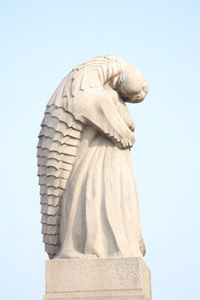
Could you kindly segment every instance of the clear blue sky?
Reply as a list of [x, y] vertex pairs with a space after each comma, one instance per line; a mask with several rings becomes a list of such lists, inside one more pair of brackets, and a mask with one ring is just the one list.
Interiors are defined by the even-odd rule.
[[1, 200], [0, 204], [1, 218], [0, 236], [1, 240], [1, 300], [40, 300], [44, 292], [44, 262], [45, 258], [40, 231], [39, 192], [36, 163], [36, 146], [39, 127], [47, 101], [62, 78], [70, 71], [73, 66], [97, 55], [110, 54], [121, 56], [137, 67], [144, 75], [150, 86], [150, 94], [142, 104], [129, 106], [136, 125], [136, 141], [132, 154], [140, 199], [142, 225], [148, 253], [145, 260], [152, 272], [152, 284], [153, 300], [178, 300], [199, 299], [200, 239], [200, 157], [200, 99], [199, 95], [200, 75], [200, 6], [199, 1], [128, 1], [91, 1], [44, 0], [40, 1], [8, 1], [0, 3], [0, 48], [1, 116], [0, 120], [1, 150]]

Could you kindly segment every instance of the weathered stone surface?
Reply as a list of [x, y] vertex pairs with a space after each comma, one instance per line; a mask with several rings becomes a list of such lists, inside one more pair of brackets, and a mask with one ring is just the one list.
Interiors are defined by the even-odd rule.
[[112, 258], [108, 259], [91, 259], [87, 260], [79, 259], [56, 259], [46, 262], [46, 293], [43, 299], [44, 300], [86, 299], [94, 300], [99, 299], [104, 300], [102, 299], [139, 300], [151, 300], [150, 281], [150, 272], [141, 258]]

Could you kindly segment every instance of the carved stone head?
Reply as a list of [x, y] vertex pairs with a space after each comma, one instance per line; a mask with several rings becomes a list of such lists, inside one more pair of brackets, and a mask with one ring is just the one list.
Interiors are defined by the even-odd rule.
[[148, 86], [142, 75], [134, 68], [130, 66], [130, 67], [126, 68], [118, 77], [116, 83], [116, 87], [115, 87], [117, 91], [124, 101], [134, 103], [138, 103], [142, 101], [144, 99], [148, 92]]

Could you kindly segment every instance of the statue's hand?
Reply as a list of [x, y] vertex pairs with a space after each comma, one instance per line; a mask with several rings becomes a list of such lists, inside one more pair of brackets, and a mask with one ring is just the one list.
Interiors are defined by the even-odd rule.
[[127, 127], [128, 129], [126, 133], [125, 137], [122, 137], [120, 142], [119, 142], [115, 140], [114, 141], [115, 144], [121, 149], [127, 149], [127, 148], [129, 149], [134, 145], [135, 141], [135, 137], [133, 131], [129, 130], [131, 129]]

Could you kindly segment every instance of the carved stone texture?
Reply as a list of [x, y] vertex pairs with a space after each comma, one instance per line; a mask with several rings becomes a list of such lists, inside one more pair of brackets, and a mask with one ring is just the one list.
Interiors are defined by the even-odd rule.
[[148, 269], [141, 258], [112, 258], [110, 259], [92, 259], [88, 260], [72, 259], [62, 260], [56, 259], [46, 262], [46, 293], [43, 300], [64, 300], [71, 299], [108, 300], [120, 299], [121, 300], [151, 300], [150, 279], [150, 273]]
[[122, 59], [111, 56], [99, 56], [73, 69], [63, 80], [54, 93], [47, 106], [42, 124], [42, 128], [39, 135], [38, 152], [38, 170], [41, 199], [42, 225], [43, 240], [45, 244], [45, 248], [50, 258], [77, 258], [142, 257], [145, 253], [145, 246], [143, 242], [140, 226], [137, 191], [131, 165], [130, 149], [134, 143], [134, 124], [125, 102], [137, 103], [143, 100], [148, 91], [147, 84], [141, 74], [133, 67]]

